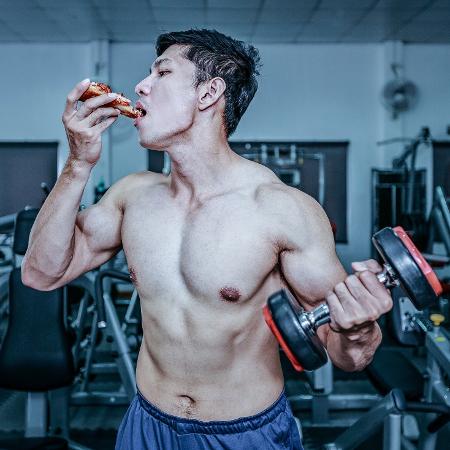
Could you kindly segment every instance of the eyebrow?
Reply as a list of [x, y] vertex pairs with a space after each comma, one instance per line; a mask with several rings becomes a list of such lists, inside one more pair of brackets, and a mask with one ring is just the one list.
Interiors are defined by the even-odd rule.
[[151, 73], [153, 69], [156, 69], [164, 63], [169, 62], [173, 61], [172, 60], [168, 58], [161, 58], [163, 59], [156, 60], [152, 65], [149, 70], [149, 73]]

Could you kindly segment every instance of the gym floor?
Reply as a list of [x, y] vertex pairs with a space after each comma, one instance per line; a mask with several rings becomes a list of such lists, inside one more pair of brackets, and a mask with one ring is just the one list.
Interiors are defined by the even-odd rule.
[[[122, 418], [126, 410], [125, 406], [93, 406], [71, 407], [70, 413], [71, 439], [79, 443], [94, 449], [102, 450], [114, 448], [116, 433]], [[0, 438], [11, 438], [21, 436], [23, 432], [26, 393], [11, 391], [0, 390]], [[345, 427], [331, 427], [306, 426], [310, 419], [308, 412], [302, 412], [295, 414], [303, 424], [303, 442], [305, 450], [318, 450], [322, 444], [333, 441], [338, 435], [344, 431]], [[334, 393], [360, 393], [375, 394], [374, 389], [363, 373], [349, 374], [335, 369]], [[310, 392], [303, 377], [295, 374], [288, 367], [286, 371], [286, 391], [288, 395], [306, 393]], [[380, 429], [368, 442], [361, 446], [356, 450], [382, 450], [382, 435]], [[334, 422], [356, 420], [362, 412], [349, 410], [340, 412], [333, 412], [331, 417]], [[439, 437], [436, 450], [447, 450], [450, 437], [450, 424], [449, 424], [439, 432]], [[111, 381], [106, 382], [100, 382], [95, 386], [95, 390], [110, 389]]]
[[[126, 411], [126, 407], [120, 406], [85, 406], [85, 407], [71, 407], [71, 439], [93, 449], [103, 450], [114, 448], [116, 434], [121, 420]], [[9, 438], [21, 436], [23, 432], [24, 415], [26, 398], [26, 393], [0, 390], [0, 438]], [[336, 428], [316, 427], [303, 427], [305, 450], [318, 449], [321, 444], [331, 441], [345, 429], [340, 427]], [[292, 391], [298, 384], [304, 392], [303, 382], [294, 380], [286, 385], [290, 387], [287, 391]], [[372, 447], [363, 446], [368, 450], [382, 448], [376, 444]], [[361, 392], [360, 388], [366, 383], [358, 382], [356, 392]], [[350, 411], [341, 415], [346, 418], [355, 413]], [[349, 384], [344, 382], [347, 390]], [[381, 435], [376, 441], [381, 440]], [[297, 416], [302, 419], [301, 415]]]

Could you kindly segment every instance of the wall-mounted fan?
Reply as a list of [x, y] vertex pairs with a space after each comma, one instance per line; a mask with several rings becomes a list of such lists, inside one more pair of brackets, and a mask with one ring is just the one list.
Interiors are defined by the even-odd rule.
[[414, 107], [417, 102], [418, 94], [418, 88], [414, 83], [399, 76], [397, 70], [398, 65], [393, 64], [392, 68], [395, 78], [387, 83], [384, 87], [382, 93], [382, 100], [383, 104], [392, 114], [393, 119], [397, 118], [399, 113], [406, 111]]

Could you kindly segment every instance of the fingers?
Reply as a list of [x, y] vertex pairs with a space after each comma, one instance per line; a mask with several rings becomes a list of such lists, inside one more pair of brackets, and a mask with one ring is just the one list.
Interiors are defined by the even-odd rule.
[[84, 102], [83, 103], [76, 114], [78, 119], [82, 120], [91, 114], [95, 110], [100, 107], [112, 102], [113, 100], [117, 98], [117, 94], [113, 93], [108, 93], [110, 94], [105, 94], [95, 97], [89, 99]]
[[105, 107], [96, 109], [89, 115], [88, 115], [84, 121], [91, 127], [96, 125], [101, 122], [110, 117], [116, 117], [120, 115], [120, 110], [110, 107]]
[[367, 270], [368, 270], [374, 273], [378, 273], [382, 271], [383, 269], [381, 265], [375, 260], [373, 259], [363, 261], [355, 262], [352, 263], [352, 269], [356, 272], [361, 272]]
[[327, 297], [327, 301], [330, 311], [331, 322], [330, 327], [335, 331], [340, 332], [344, 332], [348, 331], [362, 323], [361, 316], [361, 307], [353, 297], [346, 283], [347, 282], [340, 282], [334, 287], [334, 292]]
[[328, 305], [330, 311], [330, 315], [331, 321], [330, 326], [334, 331], [338, 331], [345, 326], [346, 316], [343, 306], [339, 300], [336, 294], [333, 292], [327, 296], [326, 301]]
[[102, 121], [93, 127], [92, 126], [92, 130], [96, 132], [100, 132], [100, 133], [107, 129], [107, 128], [113, 124], [119, 115], [115, 116], [113, 116], [106, 119]]
[[370, 271], [366, 270], [353, 275], [353, 276], [357, 277], [365, 287], [371, 294], [375, 296], [380, 295], [387, 292], [387, 290], [383, 284], [379, 280], [376, 274]]
[[81, 96], [87, 89], [89, 87], [90, 81], [89, 79], [85, 79], [80, 82], [72, 89], [68, 95], [66, 100], [66, 104], [64, 112], [64, 115], [69, 115], [76, 111], [77, 101]]
[[327, 297], [327, 302], [330, 308], [331, 322], [330, 327], [336, 331], [346, 333], [356, 331], [374, 322], [383, 314], [390, 310], [392, 306], [392, 300], [390, 294], [379, 281], [374, 273], [367, 270], [358, 274], [350, 275], [342, 282], [338, 283], [334, 288], [334, 292]]
[[368, 271], [364, 271], [357, 276], [361, 282], [375, 299], [377, 308], [381, 315], [387, 312], [391, 309], [393, 304], [392, 299], [390, 292], [378, 279], [375, 274]]
[[352, 263], [352, 268], [363, 284], [366, 288], [374, 297], [383, 296], [387, 294], [390, 295], [386, 288], [380, 283], [378, 279], [375, 275], [383, 271], [383, 267], [374, 259], [370, 259], [365, 261], [355, 262]]
[[343, 282], [341, 282], [336, 285], [334, 289], [334, 292], [342, 305], [344, 309], [353, 308], [355, 305], [355, 299], [352, 295], [352, 294], [347, 285], [347, 279]]
[[[349, 275], [345, 281], [345, 283], [351, 295], [358, 307], [357, 310], [360, 315], [359, 320], [360, 322], [369, 321], [375, 321], [381, 313], [378, 307], [378, 298], [361, 280], [357, 275]], [[376, 276], [370, 272], [366, 271], [365, 272], [375, 279], [375, 283], [382, 287], [376, 278]]]

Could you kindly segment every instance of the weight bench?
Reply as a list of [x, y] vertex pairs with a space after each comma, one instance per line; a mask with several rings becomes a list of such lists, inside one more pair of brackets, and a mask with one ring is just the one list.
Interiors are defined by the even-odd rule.
[[[324, 446], [328, 450], [351, 450], [365, 442], [379, 429], [383, 427], [383, 450], [399, 450], [403, 448], [416, 448], [406, 438], [418, 438], [419, 431], [416, 424], [407, 421], [402, 418], [415, 412], [430, 413], [439, 415], [426, 425], [423, 431], [431, 435], [438, 431], [449, 419], [450, 409], [446, 404], [424, 401], [425, 391], [425, 377], [400, 348], [407, 346], [411, 347], [423, 345], [426, 334], [433, 332], [424, 330], [420, 331], [407, 327], [402, 319], [405, 313], [413, 315], [419, 313], [403, 294], [400, 289], [395, 289], [393, 293], [395, 306], [388, 315], [390, 326], [386, 328], [400, 346], [394, 347], [382, 346], [376, 351], [372, 363], [364, 370], [375, 387], [385, 397], [333, 442]], [[432, 445], [426, 449], [435, 449]]]
[[420, 401], [424, 391], [424, 378], [421, 373], [405, 355], [399, 349], [390, 347], [380, 347], [376, 353], [372, 362], [366, 369], [366, 373], [369, 379], [380, 394], [385, 396], [393, 389], [401, 389], [406, 399], [412, 401]]
[[[46, 449], [55, 450], [72, 448], [82, 450], [87, 448], [68, 440], [69, 418], [68, 392], [60, 398], [65, 402], [61, 411], [64, 415], [63, 437], [48, 435], [48, 391], [69, 387], [73, 383], [76, 373], [74, 365], [70, 339], [66, 329], [65, 318], [65, 301], [64, 288], [48, 291], [39, 291], [24, 285], [21, 279], [21, 267], [14, 267], [9, 276], [9, 318], [6, 334], [0, 349], [0, 388], [27, 392], [25, 436], [19, 439], [0, 440], [0, 449]], [[13, 251], [15, 255], [24, 255], [28, 244], [29, 231], [38, 211], [33, 209], [19, 212], [16, 219]]]

